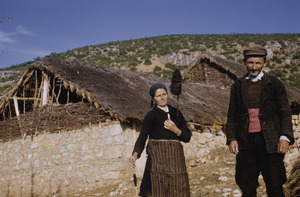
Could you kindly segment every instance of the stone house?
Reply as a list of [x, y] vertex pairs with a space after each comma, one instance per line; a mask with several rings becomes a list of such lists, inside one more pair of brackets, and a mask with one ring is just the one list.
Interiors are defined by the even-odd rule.
[[[43, 196], [56, 194], [71, 195], [97, 188], [117, 182], [121, 179], [132, 177], [133, 171], [129, 165], [128, 160], [143, 119], [150, 107], [149, 87], [156, 82], [161, 82], [169, 86], [170, 82], [152, 75], [120, 70], [71, 61], [64, 61], [53, 59], [42, 59], [30, 65], [13, 87], [3, 94], [0, 100], [0, 163], [1, 167], [0, 174], [0, 196], [24, 196], [39, 195]], [[221, 108], [223, 104], [221, 100], [216, 100], [214, 105], [210, 105], [207, 96], [212, 95], [224, 96], [228, 97], [228, 93], [224, 91], [216, 91], [206, 86], [200, 87], [194, 86], [204, 94], [199, 94], [194, 90], [193, 85], [185, 88], [180, 99], [180, 107], [191, 127], [195, 129], [204, 124], [221, 124], [224, 118], [222, 113], [215, 113], [217, 107]], [[137, 173], [142, 175], [144, 155], [138, 166]], [[174, 105], [176, 99], [170, 95], [170, 103]], [[197, 157], [197, 153], [190, 151], [191, 157]]]
[[[234, 61], [224, 59], [220, 57], [212, 55], [207, 55], [202, 54], [184, 73], [184, 83], [194, 83], [212, 85], [223, 89], [230, 88], [233, 83], [237, 78], [241, 77], [247, 73], [245, 65], [238, 63]], [[291, 108], [294, 114], [300, 114], [300, 107], [299, 103], [300, 99], [299, 89], [290, 85], [285, 82], [283, 82], [286, 89]]]
[[[74, 61], [65, 61], [54, 59], [42, 59], [30, 65], [13, 87], [6, 92], [0, 99], [0, 176], [0, 196], [27, 196], [38, 195], [42, 196], [55, 195], [72, 196], [117, 182], [123, 179], [130, 179], [135, 172], [129, 165], [128, 160], [145, 115], [150, 108], [150, 100], [148, 90], [153, 83], [160, 82], [169, 87], [170, 82], [149, 74], [126, 71], [110, 68], [91, 65]], [[239, 66], [229, 67], [233, 63], [214, 57], [206, 56], [200, 58], [186, 71], [179, 107], [193, 132], [192, 141], [184, 146], [187, 160], [193, 160], [205, 157], [206, 147], [212, 148], [225, 144], [224, 135], [221, 131], [226, 121], [227, 107], [229, 100], [229, 84], [242, 73]], [[145, 159], [144, 153], [137, 166], [136, 173], [141, 177]], [[300, 94], [298, 90], [292, 93], [291, 102], [299, 104]], [[171, 105], [175, 106], [176, 98], [169, 93], [169, 100]], [[216, 74], [221, 80], [216, 84], [211, 75]], [[213, 139], [220, 140], [213, 143]]]
[[226, 88], [230, 87], [235, 80], [239, 77], [243, 76], [247, 71], [244, 65], [238, 63], [233, 61], [227, 60], [217, 56], [210, 55], [206, 55], [202, 54], [197, 60], [197, 61], [190, 66], [185, 72], [184, 79], [185, 82], [189, 82], [205, 84], [213, 85]]

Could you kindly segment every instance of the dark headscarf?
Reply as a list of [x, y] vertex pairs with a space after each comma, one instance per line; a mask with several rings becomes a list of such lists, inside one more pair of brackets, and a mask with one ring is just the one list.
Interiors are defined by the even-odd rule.
[[152, 108], [154, 104], [153, 101], [153, 99], [155, 95], [156, 90], [159, 89], [165, 89], [166, 91], [167, 92], [168, 92], [166, 86], [164, 84], [160, 83], [156, 83], [152, 85], [149, 91], [150, 96], [152, 97], [151, 102], [151, 103], [150, 107]]

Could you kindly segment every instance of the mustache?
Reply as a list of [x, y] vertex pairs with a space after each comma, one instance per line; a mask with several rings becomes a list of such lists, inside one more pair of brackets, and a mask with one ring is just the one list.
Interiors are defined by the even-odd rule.
[[248, 71], [260, 71], [260, 69], [248, 69]]

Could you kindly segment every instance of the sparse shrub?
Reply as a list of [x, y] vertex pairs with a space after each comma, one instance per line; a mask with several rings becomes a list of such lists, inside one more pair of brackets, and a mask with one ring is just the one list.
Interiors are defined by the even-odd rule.
[[300, 59], [300, 53], [296, 53], [292, 58], [295, 60], [296, 60]]
[[136, 67], [138, 64], [135, 62], [133, 62], [128, 65], [131, 67]]
[[277, 77], [281, 79], [284, 79], [284, 75], [285, 77], [284, 73], [279, 69], [277, 68], [275, 69], [270, 71], [269, 73], [276, 76]]
[[177, 66], [173, 64], [169, 63], [168, 63], [164, 66], [167, 68], [171, 70], [175, 70]]
[[162, 68], [157, 66], [156, 65], [153, 71], [154, 72], [158, 72], [162, 70]]
[[288, 79], [291, 85], [296, 86], [294, 87], [300, 88], [300, 74], [298, 73], [294, 74], [291, 74]]
[[237, 62], [241, 64], [244, 64], [243, 59], [238, 59]]
[[138, 69], [136, 67], [132, 67], [131, 66], [130, 71], [136, 71]]
[[270, 61], [268, 61], [266, 67], [270, 67], [268, 68], [273, 69], [275, 68], [275, 65], [270, 63]]
[[180, 65], [180, 70], [183, 70], [188, 68], [188, 65], [182, 65], [181, 67]]
[[274, 55], [272, 59], [270, 60], [278, 64], [281, 64], [282, 62], [282, 60], [278, 58], [278, 57]]
[[6, 85], [4, 86], [0, 86], [0, 95], [2, 95], [9, 87], [10, 89], [10, 85]]
[[236, 60], [231, 56], [227, 56], [226, 59], [230, 60], [234, 60], [232, 61]]
[[162, 70], [162, 72], [161, 72], [163, 75], [163, 77], [171, 77], [173, 73], [173, 71], [169, 70], [164, 70], [166, 69]]
[[152, 65], [152, 62], [148, 59], [147, 59], [144, 61], [144, 65]]
[[291, 68], [290, 69], [291, 73], [295, 73], [299, 71], [299, 66], [295, 65], [291, 65]]
[[224, 50], [228, 50], [228, 48], [226, 44], [223, 44], [221, 48]]

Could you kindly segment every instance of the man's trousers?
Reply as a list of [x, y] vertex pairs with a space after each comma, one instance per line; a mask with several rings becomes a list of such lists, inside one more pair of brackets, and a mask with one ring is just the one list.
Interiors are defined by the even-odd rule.
[[256, 190], [258, 186], [258, 177], [261, 171], [263, 176], [266, 186], [268, 197], [284, 197], [283, 189], [283, 185], [286, 181], [286, 172], [283, 160], [284, 154], [273, 153], [271, 154], [267, 153], [266, 148], [265, 141], [261, 131], [257, 133], [250, 133], [249, 135], [247, 148], [244, 150], [240, 150], [236, 158], [236, 182], [242, 191], [244, 197], [256, 197]]

